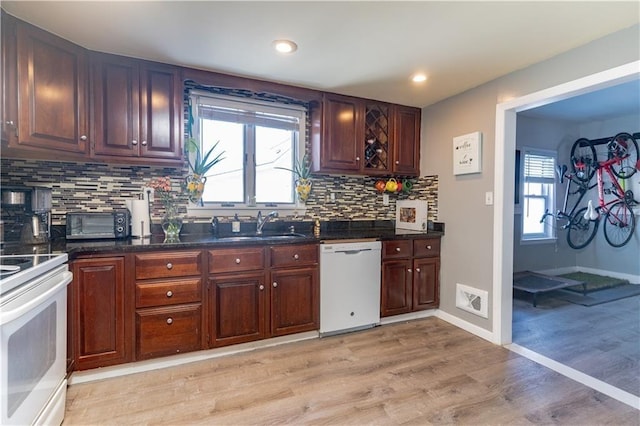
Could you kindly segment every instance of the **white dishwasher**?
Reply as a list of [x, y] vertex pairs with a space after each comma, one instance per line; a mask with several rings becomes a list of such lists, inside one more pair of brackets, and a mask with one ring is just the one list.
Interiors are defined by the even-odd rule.
[[320, 335], [327, 335], [373, 327], [380, 323], [381, 241], [376, 241], [367, 240], [363, 241], [333, 243], [327, 240], [320, 245]]

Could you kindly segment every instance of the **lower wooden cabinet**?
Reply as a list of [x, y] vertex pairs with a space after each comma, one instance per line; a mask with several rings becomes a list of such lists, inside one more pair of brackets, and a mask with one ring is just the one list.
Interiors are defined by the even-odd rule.
[[71, 266], [74, 277], [72, 287], [75, 311], [72, 319], [73, 346], [75, 350], [75, 368], [81, 370], [133, 361], [131, 346], [132, 329], [127, 319], [125, 297], [125, 256], [101, 258], [81, 259], [73, 261]]
[[279, 336], [318, 329], [319, 319], [319, 276], [317, 267], [305, 267], [277, 270], [271, 271], [271, 313], [270, 317], [271, 323], [271, 336]]
[[407, 239], [383, 242], [382, 258], [381, 307], [381, 316], [384, 317], [422, 310], [437, 308], [439, 304], [440, 239], [432, 238], [421, 238], [413, 240]]

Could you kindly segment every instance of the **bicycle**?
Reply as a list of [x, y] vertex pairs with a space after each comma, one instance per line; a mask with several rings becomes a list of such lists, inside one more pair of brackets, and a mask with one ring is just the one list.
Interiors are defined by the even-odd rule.
[[[630, 178], [640, 167], [640, 161], [637, 142], [631, 134], [622, 132], [609, 139], [609, 138], [602, 139], [597, 141], [598, 144], [607, 144], [607, 160], [620, 159], [620, 161], [612, 165], [612, 170], [614, 175], [622, 179]], [[598, 161], [594, 141], [584, 138], [580, 138], [573, 143], [571, 150], [570, 157], [573, 174], [580, 181], [585, 182], [589, 182], [595, 173], [598, 166]]]
[[[573, 213], [567, 227], [567, 241], [570, 247], [577, 249], [585, 248], [595, 237], [600, 221], [604, 217], [604, 235], [607, 243], [613, 247], [621, 247], [627, 244], [632, 237], [636, 226], [635, 217], [631, 207], [637, 203], [634, 199], [632, 190], [624, 190], [617, 178], [627, 178], [634, 174], [639, 166], [637, 158], [637, 142], [627, 134], [635, 146], [635, 162], [631, 159], [629, 139], [618, 139], [618, 135], [608, 143], [609, 160], [595, 162], [594, 172], [597, 180], [598, 196], [598, 206], [594, 208], [590, 205], [582, 208]], [[591, 172], [589, 162], [584, 160], [585, 168], [576, 167], [583, 173], [583, 179]], [[603, 176], [605, 172], [611, 182], [611, 187], [605, 188]], [[578, 177], [578, 181], [582, 181], [582, 188], [590, 189], [595, 186], [588, 187], [588, 183]], [[605, 201], [605, 194], [616, 197], [609, 201]], [[584, 194], [582, 194], [576, 205], [581, 201]]]

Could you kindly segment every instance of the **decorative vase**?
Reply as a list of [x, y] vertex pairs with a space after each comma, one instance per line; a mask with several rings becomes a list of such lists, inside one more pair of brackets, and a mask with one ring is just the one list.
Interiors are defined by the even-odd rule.
[[296, 181], [296, 190], [299, 200], [303, 203], [305, 203], [309, 197], [312, 185], [312, 181], [307, 178], [301, 178]]
[[164, 242], [179, 242], [179, 235], [182, 227], [183, 221], [181, 217], [179, 217], [175, 209], [176, 208], [167, 208], [166, 212], [162, 219], [161, 225], [164, 232], [165, 237]]
[[195, 204], [200, 203], [202, 198], [207, 178], [205, 176], [201, 176], [197, 174], [191, 174], [185, 177], [185, 191], [187, 194], [189, 201]]

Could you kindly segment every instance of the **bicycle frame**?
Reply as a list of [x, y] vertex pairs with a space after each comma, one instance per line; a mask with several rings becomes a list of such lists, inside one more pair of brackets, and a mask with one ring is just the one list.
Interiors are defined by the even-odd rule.
[[[596, 171], [598, 194], [598, 206], [596, 210], [599, 214], [602, 209], [605, 213], [609, 212], [609, 206], [621, 201], [625, 201], [625, 192], [615, 175], [613, 174], [611, 166], [616, 163], [620, 162], [621, 158], [615, 158], [605, 161], [599, 162]], [[610, 201], [605, 202], [604, 197], [605, 193], [603, 175], [603, 169], [611, 181], [613, 186], [612, 191], [616, 197]]]

